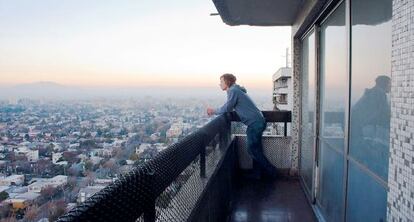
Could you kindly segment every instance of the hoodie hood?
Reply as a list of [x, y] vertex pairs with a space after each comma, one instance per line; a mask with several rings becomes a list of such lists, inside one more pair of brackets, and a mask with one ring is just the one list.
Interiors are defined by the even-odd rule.
[[234, 87], [240, 89], [242, 92], [247, 93], [247, 92], [246, 88], [237, 84], [235, 84], [231, 87]]

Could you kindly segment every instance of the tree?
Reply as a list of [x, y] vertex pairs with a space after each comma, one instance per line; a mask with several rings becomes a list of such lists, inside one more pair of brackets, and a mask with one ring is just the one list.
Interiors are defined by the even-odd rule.
[[26, 210], [24, 218], [25, 220], [30, 222], [35, 221], [36, 221], [39, 211], [39, 208], [35, 205], [31, 205], [33, 206], [29, 206]]
[[109, 170], [110, 174], [111, 175], [116, 174], [118, 170], [118, 166], [116, 162], [112, 159], [111, 159], [107, 161], [103, 164], [103, 166], [104, 168]]
[[29, 162], [25, 161], [18, 160], [20, 161], [16, 161], [16, 166], [18, 167], [19, 171], [20, 172], [26, 174], [30, 174], [32, 169], [31, 164]]
[[153, 124], [149, 124], [145, 126], [145, 132], [148, 136], [149, 135], [153, 134], [155, 130]]
[[36, 165], [37, 165], [38, 170], [40, 174], [45, 172], [50, 171], [51, 165], [51, 161], [46, 159], [41, 159], [39, 160], [38, 160]]
[[45, 199], [49, 199], [51, 200], [53, 196], [56, 192], [56, 188], [55, 188], [52, 186], [48, 186], [44, 188], [41, 191], [41, 196]]
[[55, 175], [65, 175], [65, 166], [59, 165], [52, 165], [51, 168], [52, 170], [52, 174]]
[[129, 158], [131, 160], [135, 161], [139, 159], [139, 155], [134, 152], [134, 153], [131, 154]]
[[9, 196], [9, 194], [7, 192], [3, 191], [1, 192], [0, 193], [0, 201], [2, 201], [8, 198]]
[[87, 171], [85, 174], [86, 178], [86, 181], [88, 185], [93, 185], [94, 181], [96, 177], [94, 172], [90, 171]]
[[118, 161], [118, 164], [122, 166], [126, 165], [127, 163], [127, 161], [123, 159], [122, 159]]
[[74, 176], [69, 176], [68, 179], [68, 183], [67, 183], [69, 188], [72, 189], [74, 189], [77, 185], [77, 178]]
[[97, 137], [100, 137], [102, 134], [103, 133], [101, 129], [97, 129]]
[[49, 143], [46, 148], [48, 151], [46, 151], [52, 153], [54, 149], [55, 145], [53, 143]]
[[72, 165], [67, 171], [67, 173], [69, 176], [73, 176], [75, 177], [79, 175], [80, 174], [80, 170], [76, 167]]
[[126, 128], [122, 128], [119, 134], [120, 135], [126, 135], [128, 132]]
[[10, 204], [3, 204], [0, 208], [0, 218], [6, 218], [10, 216], [11, 216], [12, 210], [12, 205]]
[[86, 162], [85, 160], [84, 166], [85, 170], [90, 171], [94, 170], [93, 169], [93, 165], [94, 166], [93, 162], [89, 160], [87, 160]]
[[85, 133], [84, 136], [86, 138], [91, 138], [92, 137], [90, 132], [89, 131]]
[[64, 160], [68, 161], [70, 163], [75, 163], [77, 160], [77, 153], [75, 152], [69, 151], [67, 151], [63, 153], [63, 156]]
[[80, 143], [80, 147], [81, 149], [85, 149], [89, 150], [93, 148], [96, 148], [97, 146], [95, 141], [93, 140], [84, 140], [86, 141], [81, 141]]
[[49, 221], [56, 221], [59, 217], [65, 213], [66, 208], [65, 203], [63, 200], [58, 200], [60, 201], [54, 201], [50, 203], [48, 208], [49, 210], [49, 215], [48, 217]]
[[11, 216], [7, 218], [5, 218], [0, 220], [0, 222], [17, 222], [17, 218], [16, 220], [15, 216]]
[[123, 149], [119, 147], [117, 147], [113, 149], [112, 154], [114, 156], [116, 157], [114, 158], [121, 159], [122, 159], [124, 155]]

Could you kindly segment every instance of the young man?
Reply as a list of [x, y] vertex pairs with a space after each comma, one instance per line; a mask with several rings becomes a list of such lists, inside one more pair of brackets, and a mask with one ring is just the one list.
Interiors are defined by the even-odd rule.
[[263, 169], [266, 174], [271, 177], [276, 177], [276, 169], [266, 158], [263, 153], [262, 140], [262, 134], [266, 127], [265, 119], [260, 111], [248, 95], [246, 89], [236, 84], [236, 77], [232, 74], [225, 74], [220, 77], [220, 86], [222, 90], [227, 92], [227, 102], [219, 109], [207, 108], [207, 113], [209, 116], [214, 115], [218, 115], [235, 110], [241, 120], [241, 122], [247, 125], [247, 142], [248, 152], [253, 160], [253, 166], [254, 178], [260, 178], [261, 171], [260, 168]]

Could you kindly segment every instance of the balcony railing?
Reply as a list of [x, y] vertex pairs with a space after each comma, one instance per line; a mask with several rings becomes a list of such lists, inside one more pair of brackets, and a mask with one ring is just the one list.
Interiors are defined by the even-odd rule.
[[274, 90], [276, 90], [282, 88], [288, 88], [288, 83], [286, 82], [281, 82], [283, 83], [278, 83], [274, 86]]
[[[58, 221], [146, 221], [220, 221], [227, 217], [229, 213], [231, 200], [238, 161], [240, 154], [236, 149], [238, 140], [231, 136], [231, 121], [240, 121], [239, 117], [233, 112], [217, 117], [200, 129], [164, 150], [151, 160], [137, 167], [85, 201], [58, 219]], [[267, 122], [283, 122], [287, 131], [287, 123], [291, 122], [291, 113], [287, 111], [263, 111]]]

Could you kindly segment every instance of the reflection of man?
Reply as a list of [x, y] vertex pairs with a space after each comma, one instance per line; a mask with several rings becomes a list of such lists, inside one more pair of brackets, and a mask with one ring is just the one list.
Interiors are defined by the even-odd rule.
[[351, 113], [351, 147], [352, 145], [351, 152], [355, 151], [358, 158], [365, 160], [372, 159], [376, 164], [388, 166], [382, 162], [388, 160], [386, 153], [388, 152], [390, 117], [390, 106], [387, 95], [390, 91], [391, 82], [389, 76], [377, 76], [375, 81], [376, 85], [372, 88], [366, 90], [362, 96], [353, 107]]
[[276, 170], [272, 164], [267, 160], [263, 153], [262, 142], [262, 134], [266, 127], [266, 122], [261, 112], [247, 94], [246, 89], [236, 84], [236, 77], [231, 74], [225, 74], [220, 77], [220, 86], [223, 91], [227, 91], [227, 101], [221, 108], [217, 109], [208, 108], [207, 112], [209, 116], [214, 114], [218, 115], [226, 112], [230, 112], [234, 109], [244, 124], [247, 125], [247, 139], [248, 151], [254, 161], [253, 167], [255, 171], [253, 177], [258, 179], [260, 176], [260, 167], [271, 177], [276, 177]]

